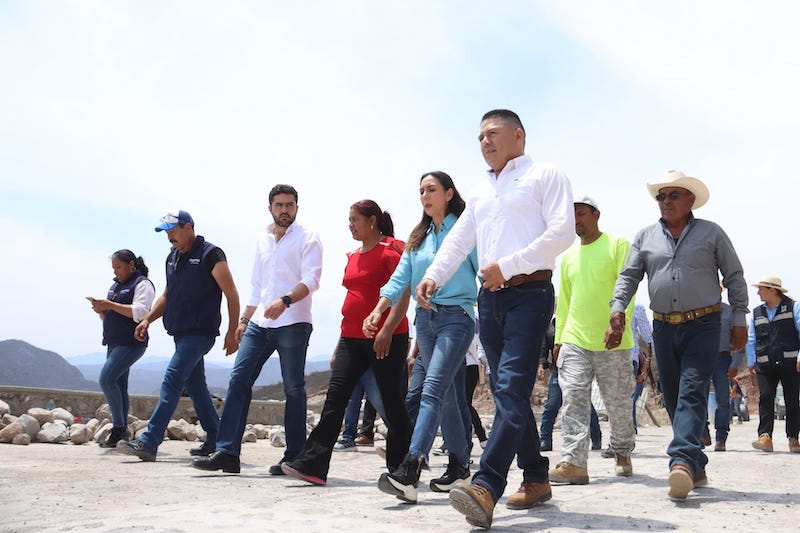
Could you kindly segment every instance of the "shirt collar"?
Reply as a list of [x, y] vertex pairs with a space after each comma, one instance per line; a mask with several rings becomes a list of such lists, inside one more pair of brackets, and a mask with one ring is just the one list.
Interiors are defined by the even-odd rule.
[[[267, 232], [274, 235], [274, 231], [276, 227], [276, 225], [274, 222], [267, 225]], [[285, 234], [288, 234], [294, 231], [294, 227], [296, 226], [296, 221], [286, 228], [286, 230]]]
[[[530, 163], [532, 161], [530, 155], [524, 154], [507, 162], [506, 166], [503, 169], [500, 174], [510, 172], [525, 165]], [[485, 170], [490, 178], [495, 178], [500, 176], [494, 172], [492, 168]]]
[[[441, 224], [441, 230], [448, 230], [454, 225], [458, 218], [455, 214], [451, 212], [451, 213], [447, 214], [443, 220]], [[427, 233], [429, 234], [434, 232], [434, 224], [435, 223], [431, 222], [428, 228]]]

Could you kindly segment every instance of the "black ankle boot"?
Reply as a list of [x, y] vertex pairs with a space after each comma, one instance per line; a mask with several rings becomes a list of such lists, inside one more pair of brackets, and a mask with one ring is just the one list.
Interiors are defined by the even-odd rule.
[[195, 456], [209, 456], [216, 451], [216, 445], [210, 445], [205, 442], [200, 446], [189, 449], [190, 455]]
[[191, 465], [196, 468], [203, 470], [212, 471], [221, 470], [226, 473], [240, 473], [240, 461], [239, 456], [228, 454], [221, 451], [216, 451], [208, 457], [199, 457], [192, 460]]
[[449, 492], [456, 482], [470, 478], [470, 473], [469, 466], [462, 466], [453, 454], [449, 454], [449, 464], [444, 474], [439, 478], [431, 480], [430, 485], [431, 490], [435, 492]]
[[380, 476], [378, 486], [381, 491], [391, 494], [404, 501], [411, 503], [416, 503], [418, 492], [418, 485], [423, 458], [414, 456], [407, 454], [400, 466], [390, 473], [385, 473]]
[[115, 448], [117, 443], [122, 440], [128, 440], [130, 436], [127, 426], [122, 426], [120, 427], [113, 427], [108, 437], [105, 441], [99, 443], [100, 447], [107, 448]]

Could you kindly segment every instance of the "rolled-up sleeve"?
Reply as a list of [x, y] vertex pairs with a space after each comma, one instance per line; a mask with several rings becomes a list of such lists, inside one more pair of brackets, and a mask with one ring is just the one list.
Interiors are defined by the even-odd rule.
[[645, 267], [640, 252], [643, 235], [645, 230], [641, 230], [636, 236], [632, 244], [624, 265], [617, 279], [614, 290], [613, 297], [611, 301], [611, 312], [625, 312], [633, 298], [644, 275]]
[[148, 280], [143, 280], [137, 284], [134, 293], [132, 304], [132, 319], [137, 323], [141, 321], [148, 314], [151, 309], [155, 294], [155, 290], [153, 284]]
[[311, 294], [319, 288], [322, 269], [322, 261], [323, 251], [321, 241], [316, 233], [310, 233], [303, 247], [301, 263], [301, 278], [300, 283], [304, 284], [308, 289]]

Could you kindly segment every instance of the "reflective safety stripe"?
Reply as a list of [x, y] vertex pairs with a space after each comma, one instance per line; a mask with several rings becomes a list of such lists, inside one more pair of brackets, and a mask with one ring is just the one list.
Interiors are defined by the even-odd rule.
[[792, 358], [791, 359], [797, 358], [798, 354], [798, 351], [790, 351], [786, 352], [783, 352], [783, 354], [784, 358], [788, 359]]
[[791, 312], [783, 312], [785, 313], [776, 314], [772, 321], [776, 321], [779, 320], [792, 319], [793, 317], [793, 313]]
[[759, 316], [754, 318], [754, 325], [760, 325], [768, 323], [768, 320], [766, 316]]
[[760, 355], [762, 356], [757, 356], [756, 361], [757, 362], [761, 363], [768, 362], [769, 358], [768, 355]]

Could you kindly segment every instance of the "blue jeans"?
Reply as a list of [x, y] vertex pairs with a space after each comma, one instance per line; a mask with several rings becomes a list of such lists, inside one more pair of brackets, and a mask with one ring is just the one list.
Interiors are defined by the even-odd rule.
[[132, 346], [108, 346], [107, 351], [107, 358], [99, 376], [99, 382], [108, 403], [114, 427], [126, 427], [129, 408], [128, 381], [130, 367], [142, 357], [146, 349], [146, 344], [140, 343]]
[[171, 417], [174, 413], [180, 399], [182, 390], [185, 389], [191, 398], [198, 418], [207, 434], [206, 443], [215, 446], [219, 423], [219, 417], [213, 404], [207, 387], [204, 369], [204, 356], [214, 346], [215, 336], [187, 334], [174, 337], [175, 351], [169, 363], [162, 383], [159, 401], [149, 420], [148, 430], [139, 438], [153, 454], [163, 440], [165, 431]]
[[[415, 425], [408, 453], [414, 457], [427, 456], [432, 446], [438, 428], [441, 422], [443, 437], [449, 453], [453, 454], [462, 466], [469, 464], [469, 449], [467, 437], [472, 431], [465, 390], [465, 354], [474, 336], [475, 324], [471, 317], [459, 306], [437, 305], [437, 310], [418, 309], [416, 317], [417, 339], [419, 350], [419, 356], [426, 368]], [[464, 428], [466, 412], [468, 428]]]
[[312, 326], [308, 323], [299, 323], [276, 328], [262, 328], [251, 322], [244, 333], [230, 378], [217, 440], [217, 448], [225, 453], [239, 456], [252, 395], [252, 388], [267, 360], [277, 349], [279, 356], [285, 399], [284, 423], [287, 445], [285, 455], [292, 458], [302, 449], [306, 438], [306, 418], [307, 398], [305, 388], [305, 359]]
[[709, 382], [719, 357], [720, 313], [714, 313], [676, 326], [656, 319], [653, 323], [653, 339], [660, 375], [660, 379], [665, 405], [673, 424], [673, 439], [666, 450], [670, 458], [669, 467], [679, 463], [695, 473], [705, 468], [708, 459], [702, 451], [701, 439], [707, 416]]
[[494, 386], [495, 416], [487, 445], [483, 452], [479, 469], [472, 481], [485, 487], [492, 493], [495, 502], [501, 497], [505, 489], [508, 471], [516, 453], [518, 466], [523, 469], [523, 482], [547, 482], [549, 462], [540, 452], [540, 440], [530, 402], [531, 393], [534, 385], [540, 350], [553, 312], [554, 292], [551, 282], [536, 281], [494, 292], [482, 289], [477, 297], [480, 322], [480, 339], [486, 353]]
[[[730, 418], [731, 418], [729, 380], [727, 373], [731, 363], [731, 356], [719, 354], [711, 379], [714, 386], [716, 407], [714, 418], [714, 426], [716, 431], [715, 442], [726, 442], [728, 434], [730, 430]], [[707, 423], [704, 429], [704, 437], [710, 438], [710, 431]]]
[[369, 367], [356, 386], [351, 396], [346, 409], [344, 417], [344, 429], [342, 433], [342, 441], [354, 441], [357, 435], [359, 415], [361, 411], [362, 398], [366, 395], [367, 399], [372, 405], [381, 417], [384, 418], [384, 410], [382, 401], [373, 369]]
[[[558, 374], [557, 367], [553, 366], [548, 384], [548, 394], [541, 417], [541, 422], [539, 434], [541, 443], [548, 443], [552, 444], [552, 436], [555, 420], [563, 402], [563, 398], [561, 389], [558, 383]], [[592, 404], [590, 419], [590, 437], [592, 444], [601, 445], [602, 441], [602, 434], [597, 413]]]

